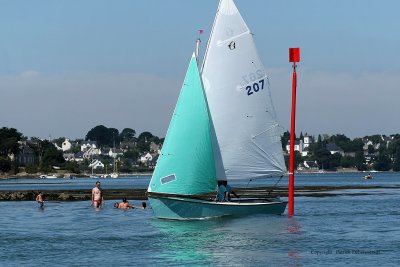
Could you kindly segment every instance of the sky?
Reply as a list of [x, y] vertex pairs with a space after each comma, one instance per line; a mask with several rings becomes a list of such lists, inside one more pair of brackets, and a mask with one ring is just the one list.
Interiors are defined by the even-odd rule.
[[[219, 0], [148, 0], [144, 1], [122, 0], [117, 1], [105, 0], [40, 0], [0, 0], [0, 127], [15, 127], [26, 136], [45, 138], [52, 137], [83, 138], [90, 129], [100, 124], [118, 129], [131, 128], [138, 132], [149, 131], [160, 137], [165, 136], [197, 37], [199, 29], [203, 29], [201, 49], [204, 53]], [[289, 130], [291, 97], [291, 65], [288, 61], [288, 47], [301, 47], [301, 61], [298, 65], [297, 110], [296, 133], [323, 134], [343, 134], [352, 138], [375, 134], [389, 134], [400, 133], [400, 52], [399, 15], [400, 1], [396, 0], [324, 0], [235, 0], [236, 5], [254, 35], [255, 42], [270, 79], [271, 92], [279, 123], [284, 130]]]

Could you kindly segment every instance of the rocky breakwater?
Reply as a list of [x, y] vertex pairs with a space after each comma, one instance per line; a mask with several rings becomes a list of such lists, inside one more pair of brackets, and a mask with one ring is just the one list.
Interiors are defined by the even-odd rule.
[[[295, 196], [310, 197], [326, 197], [343, 196], [345, 195], [350, 196], [369, 195], [386, 194], [386, 191], [375, 192], [377, 191], [368, 189], [400, 189], [400, 186], [383, 186], [372, 185], [368, 186], [308, 186], [296, 187], [295, 192]], [[91, 190], [43, 190], [44, 196], [46, 201], [85, 201], [91, 199]], [[278, 196], [283, 197], [287, 197], [287, 187], [264, 187], [262, 188], [234, 188], [234, 191], [243, 198], [253, 198], [274, 197]], [[103, 189], [103, 196], [105, 200], [120, 200], [125, 197], [128, 199], [147, 200], [146, 189]], [[39, 191], [0, 191], [0, 201], [34, 201]], [[215, 193], [209, 193], [211, 194], [197, 195], [198, 198], [211, 200], [215, 198]]]
[[[74, 201], [91, 200], [91, 190], [42, 190], [46, 201]], [[129, 199], [134, 199], [143, 200], [147, 199], [145, 194], [146, 190], [144, 189], [117, 189], [115, 190], [103, 190], [103, 196], [105, 200], [121, 199], [125, 197]], [[0, 201], [35, 201], [38, 191], [0, 191]]]

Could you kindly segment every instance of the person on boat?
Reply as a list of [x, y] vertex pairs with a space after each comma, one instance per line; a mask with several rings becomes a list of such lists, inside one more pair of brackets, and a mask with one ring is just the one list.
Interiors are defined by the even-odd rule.
[[132, 205], [127, 201], [126, 197], [124, 197], [120, 203], [116, 202], [114, 205], [115, 208], [124, 209], [131, 209], [140, 208], [145, 209], [147, 206], [146, 202], [142, 202], [142, 206], [141, 207]]
[[223, 181], [223, 185], [224, 185], [226, 189], [225, 198], [227, 201], [231, 201], [231, 194], [233, 194], [236, 198], [240, 198], [233, 190], [231, 186], [227, 184], [227, 181]]
[[44, 206], [44, 196], [42, 192], [39, 192], [37, 196], [36, 197], [36, 201], [39, 205], [39, 208], [43, 208]]
[[224, 181], [218, 181], [218, 185], [216, 201], [218, 202], [222, 202], [227, 201], [227, 190], [224, 184]]
[[98, 208], [100, 208], [101, 207], [103, 203], [103, 199], [102, 190], [100, 187], [100, 182], [98, 181], [96, 181], [96, 185], [95, 186], [92, 190], [92, 199], [91, 197], [93, 207]]

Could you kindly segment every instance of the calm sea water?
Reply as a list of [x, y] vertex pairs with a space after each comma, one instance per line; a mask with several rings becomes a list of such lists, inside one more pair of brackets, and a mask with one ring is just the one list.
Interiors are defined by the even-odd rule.
[[[155, 219], [151, 210], [117, 210], [112, 207], [112, 202], [108, 201], [102, 210], [91, 209], [89, 201], [75, 202], [48, 202], [43, 210], [38, 209], [34, 202], [0, 202], [0, 266], [41, 266], [45, 265], [74, 266], [319, 266], [400, 266], [399, 250], [400, 240], [400, 194], [398, 189], [381, 189], [374, 190], [372, 195], [358, 196], [339, 196], [319, 198], [307, 197], [297, 197], [296, 202], [296, 216], [289, 218], [286, 214], [279, 216], [256, 215], [242, 218], [227, 218], [198, 221], [172, 221]], [[369, 184], [390, 186], [400, 184], [400, 175], [377, 173], [373, 181], [363, 181], [358, 174], [306, 175], [299, 175], [296, 179], [298, 185], [342, 185]], [[136, 177], [103, 181], [103, 187], [116, 187], [118, 183], [134, 187], [136, 183], [140, 184]], [[76, 188], [85, 186], [92, 187], [95, 180], [71, 180]], [[19, 181], [0, 181], [0, 189], [13, 186], [21, 189]], [[31, 188], [37, 186], [32, 184], [24, 186]], [[367, 192], [373, 189], [362, 189]], [[136, 205], [140, 202], [132, 200]], [[60, 183], [66, 182], [60, 179]]]
[[[65, 179], [61, 178], [53, 179], [34, 179], [30, 178], [24, 179], [10, 179], [0, 180], [0, 190], [6, 190], [10, 191], [21, 190], [49, 190], [86, 189], [90, 190], [94, 185], [97, 180], [101, 181], [103, 189], [123, 189], [134, 188], [147, 189], [151, 176], [129, 176], [116, 179], [109, 178], [105, 179], [82, 178], [72, 179]], [[322, 174], [296, 174], [295, 181], [295, 186], [390, 186], [400, 186], [400, 174], [392, 173], [372, 173], [375, 179], [371, 180], [365, 180], [361, 178], [368, 173], [326, 173]], [[252, 181], [237, 181], [229, 183], [233, 186], [240, 187], [274, 186], [278, 181], [277, 179], [259, 179]], [[283, 177], [278, 184], [280, 186], [287, 186], [287, 177]]]

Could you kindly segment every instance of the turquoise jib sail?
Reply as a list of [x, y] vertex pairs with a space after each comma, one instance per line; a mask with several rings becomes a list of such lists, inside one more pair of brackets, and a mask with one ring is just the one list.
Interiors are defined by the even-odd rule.
[[211, 130], [211, 123], [206, 99], [195, 56], [193, 55], [176, 105], [157, 165], [153, 174], [148, 190], [150, 192], [189, 195], [205, 193], [214, 191], [216, 187], [216, 175], [212, 143]]

